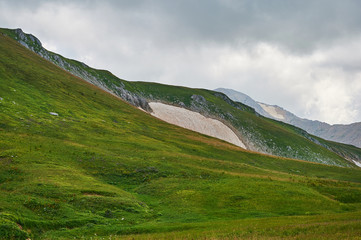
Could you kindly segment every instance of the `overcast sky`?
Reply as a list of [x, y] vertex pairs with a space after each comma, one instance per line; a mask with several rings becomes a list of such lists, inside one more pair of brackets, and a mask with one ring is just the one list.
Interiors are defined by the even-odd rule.
[[200, 88], [214, 89], [219, 87], [230, 88], [247, 94], [258, 101], [281, 106], [301, 117], [333, 123], [361, 122], [361, 1], [357, 0], [121, 0], [86, 0], [82, 1], [52, 0], [0, 0], [0, 27], [19, 28], [38, 37], [46, 48], [61, 54], [66, 57], [76, 59], [96, 68], [107, 69], [122, 79], [149, 81]]

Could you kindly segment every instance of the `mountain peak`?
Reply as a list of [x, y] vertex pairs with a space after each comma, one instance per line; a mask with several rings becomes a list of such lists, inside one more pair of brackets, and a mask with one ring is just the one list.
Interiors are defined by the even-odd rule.
[[16, 28], [18, 29], [7, 29], [8, 34], [10, 35], [14, 35], [14, 37], [19, 43], [28, 48], [34, 51], [38, 50], [42, 48], [42, 44], [39, 39], [34, 36], [35, 35], [25, 33], [21, 28]]

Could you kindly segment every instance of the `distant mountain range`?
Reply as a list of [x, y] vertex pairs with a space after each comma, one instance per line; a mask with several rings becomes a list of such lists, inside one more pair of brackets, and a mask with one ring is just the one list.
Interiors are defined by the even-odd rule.
[[346, 125], [340, 124], [331, 125], [324, 122], [310, 120], [301, 118], [286, 110], [279, 106], [275, 105], [270, 105], [265, 103], [261, 103], [256, 101], [247, 95], [243, 93], [231, 89], [219, 88], [215, 90], [225, 94], [234, 101], [240, 102], [254, 108], [256, 112], [263, 116], [287, 123], [293, 125], [302, 129], [309, 133], [325, 139], [342, 143], [349, 144], [359, 147], [361, 147], [361, 122], [354, 123]]

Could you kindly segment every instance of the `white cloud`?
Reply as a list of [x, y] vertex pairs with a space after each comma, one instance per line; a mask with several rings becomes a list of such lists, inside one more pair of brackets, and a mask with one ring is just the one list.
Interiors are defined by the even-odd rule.
[[[361, 98], [359, 94], [361, 90], [361, 69], [353, 69], [353, 71], [347, 71], [339, 64], [336, 68], [333, 63], [339, 61], [338, 54], [334, 54], [335, 49], [323, 50], [317, 51], [309, 55], [300, 56], [291, 54], [271, 45], [262, 43], [255, 46], [251, 49], [229, 49], [219, 54], [220, 57], [218, 61], [213, 62], [213, 73], [215, 78], [222, 79], [227, 79], [221, 87], [227, 87], [248, 93], [258, 100], [268, 103], [280, 105], [302, 117], [324, 121], [331, 123], [350, 123], [361, 119], [358, 102]], [[352, 52], [354, 46], [345, 44], [342, 50], [337, 45], [337, 51], [346, 52]]]

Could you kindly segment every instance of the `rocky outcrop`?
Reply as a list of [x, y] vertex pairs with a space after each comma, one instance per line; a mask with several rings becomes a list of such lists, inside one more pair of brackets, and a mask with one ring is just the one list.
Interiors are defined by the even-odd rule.
[[98, 74], [97, 70], [91, 68], [85, 64], [81, 62], [70, 60], [59, 55], [48, 51], [43, 47], [39, 39], [32, 35], [24, 33], [21, 29], [15, 29], [14, 32], [16, 37], [15, 38], [18, 42], [27, 48], [36, 53], [45, 59], [53, 63], [63, 69], [78, 77], [83, 79], [88, 82], [94, 85], [99, 87], [108, 92], [118, 96], [129, 103], [146, 111], [152, 111], [146, 99], [141, 96], [131, 92], [125, 89], [123, 84], [119, 80], [116, 85], [110, 81], [104, 76], [102, 74]]
[[135, 106], [139, 107], [148, 112], [152, 112], [152, 110], [148, 103], [146, 99], [131, 92], [121, 87], [115, 86], [113, 88], [116, 95], [117, 95], [129, 103]]
[[195, 95], [195, 94], [191, 96], [191, 104], [190, 109], [193, 111], [201, 113], [205, 115], [208, 115], [210, 111], [208, 107], [207, 101], [204, 97], [200, 95]]

